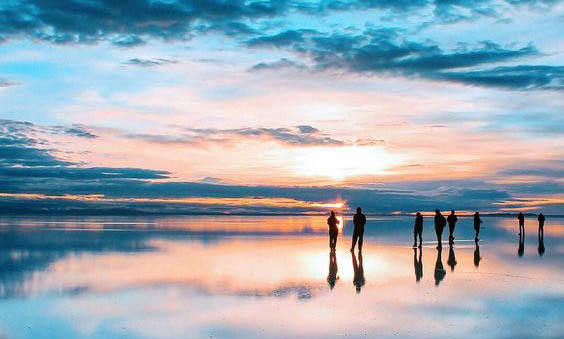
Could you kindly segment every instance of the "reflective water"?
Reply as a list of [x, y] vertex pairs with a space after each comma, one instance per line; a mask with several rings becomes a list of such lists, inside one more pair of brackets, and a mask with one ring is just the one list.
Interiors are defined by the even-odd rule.
[[0, 337], [17, 338], [124, 337], [256, 338], [283, 337], [315, 338], [340, 337], [509, 337], [564, 338], [564, 219], [547, 219], [543, 246], [539, 246], [536, 221], [527, 220], [524, 244], [519, 243], [517, 219], [485, 217], [479, 247], [474, 245], [472, 219], [463, 217], [457, 225], [455, 245], [437, 250], [430, 218], [426, 218], [422, 251], [411, 249], [413, 218], [399, 217], [368, 218], [362, 256], [348, 252], [352, 230], [351, 219], [346, 217], [335, 255], [330, 254], [325, 217], [231, 217], [102, 218], [0, 218]]

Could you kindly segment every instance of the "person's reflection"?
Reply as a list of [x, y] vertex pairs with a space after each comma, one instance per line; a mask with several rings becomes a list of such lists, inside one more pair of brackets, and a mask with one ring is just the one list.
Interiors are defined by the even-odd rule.
[[518, 252], [518, 256], [521, 257], [524, 255], [524, 246], [525, 236], [524, 232], [520, 233], [519, 234], [519, 243]]
[[336, 257], [336, 252], [332, 250], [331, 249], [329, 256], [329, 272], [327, 277], [327, 281], [331, 290], [333, 289], [338, 279], [337, 273], [338, 269]]
[[454, 246], [451, 244], [449, 248], [449, 254], [448, 258], [447, 263], [450, 267], [451, 268], [451, 272], [453, 272], [457, 263], [455, 255]]
[[540, 228], [539, 230], [538, 243], [538, 252], [541, 257], [543, 255], [545, 251], [544, 240], [544, 231], [541, 232]]
[[415, 273], [416, 281], [418, 284], [423, 276], [422, 251], [421, 247], [420, 249], [415, 248], [413, 249], [414, 253], [413, 259], [414, 263], [414, 267]]
[[479, 267], [481, 259], [482, 259], [480, 255], [480, 250], [478, 242], [475, 243], [474, 260], [474, 265], [477, 267]]
[[442, 248], [440, 245], [437, 249], [437, 257], [435, 267], [434, 276], [435, 282], [435, 286], [439, 286], [440, 282], [443, 280], [446, 275], [446, 271], [444, 269], [442, 261]]
[[356, 292], [360, 294], [362, 286], [365, 284], [364, 270], [363, 267], [363, 259], [362, 252], [358, 252], [358, 262], [356, 256], [353, 251], [352, 254], [352, 261], [354, 272], [353, 283], [356, 287]]

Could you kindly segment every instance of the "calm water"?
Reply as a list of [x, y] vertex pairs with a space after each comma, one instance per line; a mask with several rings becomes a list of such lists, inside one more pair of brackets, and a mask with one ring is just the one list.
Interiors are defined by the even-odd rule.
[[[527, 219], [524, 252], [520, 255], [517, 219], [485, 218], [479, 248], [474, 245], [471, 218], [461, 218], [456, 231], [456, 244], [451, 250], [446, 242], [441, 252], [435, 248], [431, 218], [426, 218], [422, 253], [412, 248], [412, 218], [396, 217], [368, 218], [362, 258], [350, 254], [351, 220], [345, 220], [344, 231], [340, 233], [335, 258], [330, 255], [325, 217], [272, 217], [60, 218], [0, 218], [0, 337], [16, 338], [127, 337], [253, 338], [285, 337], [314, 338], [341, 337], [482, 337], [487, 338], [564, 337], [564, 219], [547, 219], [544, 240], [544, 255], [540, 255], [536, 221]], [[329, 282], [336, 281], [331, 290]]]

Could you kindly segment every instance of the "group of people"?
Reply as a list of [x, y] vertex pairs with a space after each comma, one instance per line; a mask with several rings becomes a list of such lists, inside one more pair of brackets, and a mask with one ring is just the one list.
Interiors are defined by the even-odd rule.
[[[366, 223], [366, 216], [362, 212], [361, 208], [357, 207], [356, 213], [353, 217], [353, 221], [354, 227], [352, 239], [352, 245], [350, 251], [353, 252], [358, 241], [358, 248], [361, 253], [363, 244], [364, 227]], [[338, 226], [340, 222], [336, 216], [334, 211], [331, 211], [329, 218], [327, 219], [327, 223], [329, 226], [329, 243], [331, 251], [335, 251], [336, 247], [337, 240], [338, 234]]]
[[[434, 224], [437, 241], [437, 248], [442, 247], [442, 235], [447, 223], [449, 228], [449, 244], [453, 246], [455, 237], [454, 234], [456, 225], [458, 218], [453, 209], [450, 214], [445, 218], [439, 209], [435, 209]], [[358, 242], [359, 253], [362, 251], [364, 230], [366, 222], [366, 217], [362, 212], [361, 208], [357, 206], [356, 213], [353, 217], [354, 231], [353, 229], [352, 243], [350, 251], [353, 252]], [[338, 226], [340, 222], [336, 216], [334, 211], [331, 211], [329, 218], [327, 220], [329, 227], [329, 242], [330, 248], [333, 252], [336, 247], [339, 230]], [[413, 248], [422, 247], [423, 216], [419, 211], [416, 214], [414, 229], [414, 239]], [[477, 244], [479, 240], [479, 234], [482, 222], [479, 212], [475, 212], [473, 219], [473, 223], [475, 234], [474, 240]], [[523, 213], [520, 211], [517, 217], [519, 221], [519, 228], [520, 242], [522, 237], [524, 242], [524, 223], [525, 219]], [[544, 229], [545, 217], [541, 212], [538, 217], [539, 227], [539, 238], [544, 236]], [[417, 245], [417, 237], [419, 240], [419, 245]]]
[[[442, 247], [442, 237], [443, 231], [447, 223], [449, 227], [449, 244], [452, 245], [455, 239], [454, 234], [455, 229], [458, 218], [453, 209], [446, 219], [442, 214], [439, 209], [436, 209], [434, 219], [435, 232], [436, 234], [438, 243], [437, 248]], [[414, 241], [413, 248], [417, 247], [417, 236], [419, 239], [419, 247], [423, 246], [422, 245], [423, 217], [421, 213], [417, 211], [416, 216], [414, 230]], [[479, 212], [475, 212], [473, 219], [475, 234], [475, 242], [479, 241], [478, 237], [480, 230], [480, 226], [482, 223]]]
[[[435, 285], [438, 286], [446, 274], [442, 261], [442, 235], [447, 223], [449, 228], [449, 243], [450, 247], [448, 260], [447, 262], [453, 272], [457, 262], [453, 246], [455, 237], [454, 234], [458, 217], [453, 209], [446, 218], [441, 214], [440, 209], [436, 209], [434, 217], [435, 232], [437, 237], [437, 259], [435, 265]], [[364, 230], [366, 222], [366, 217], [362, 212], [361, 208], [357, 207], [353, 220], [354, 228], [352, 238], [351, 249], [354, 273], [353, 282], [356, 288], [357, 293], [360, 293], [362, 287], [365, 283], [362, 253]], [[331, 211], [329, 218], [326, 220], [329, 227], [329, 241], [330, 249], [329, 272], [327, 280], [332, 290], [338, 278], [337, 274], [338, 270], [336, 258], [336, 247], [340, 221], [336, 216], [335, 212]], [[414, 264], [416, 280], [418, 283], [423, 276], [422, 257], [422, 249], [423, 215], [418, 211], [416, 215], [414, 229]], [[474, 266], [479, 267], [481, 258], [479, 246], [479, 234], [482, 222], [479, 212], [475, 212], [473, 219], [473, 224], [475, 232]], [[520, 212], [517, 216], [519, 223], [519, 244], [518, 255], [522, 256], [524, 252], [525, 216]], [[539, 255], [544, 254], [544, 230], [545, 216], [541, 213], [537, 217], [539, 224]], [[354, 252], [355, 248], [358, 243], [358, 260]], [[419, 240], [419, 245], [417, 245], [417, 237]], [[417, 257], [417, 248], [419, 252]]]

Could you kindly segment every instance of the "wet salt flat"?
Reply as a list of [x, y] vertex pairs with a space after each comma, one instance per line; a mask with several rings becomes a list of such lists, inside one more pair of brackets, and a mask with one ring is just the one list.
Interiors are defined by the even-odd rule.
[[462, 338], [560, 338], [564, 337], [564, 219], [547, 219], [543, 244], [539, 244], [536, 220], [527, 219], [524, 246], [520, 246], [517, 219], [485, 216], [479, 247], [474, 244], [472, 218], [459, 218], [454, 248], [445, 242], [441, 250], [436, 249], [431, 218], [426, 218], [422, 251], [411, 248], [413, 221], [412, 217], [368, 217], [362, 256], [349, 253], [352, 222], [346, 217], [334, 257], [329, 250], [326, 217], [227, 217], [29, 217], [0, 219], [0, 337], [17, 338], [89, 337], [100, 338], [156, 337], [227, 338], [429, 337]]

